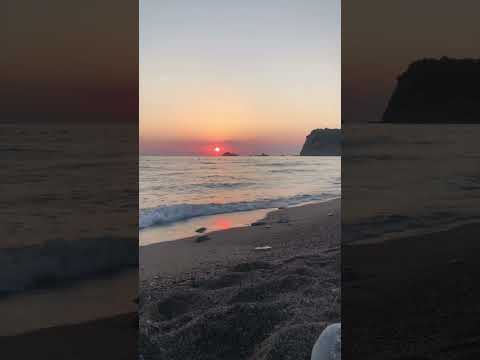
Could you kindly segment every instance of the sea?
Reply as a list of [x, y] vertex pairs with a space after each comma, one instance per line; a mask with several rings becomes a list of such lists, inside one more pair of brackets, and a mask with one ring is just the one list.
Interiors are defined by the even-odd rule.
[[0, 124], [0, 157], [2, 161], [0, 172], [2, 201], [0, 205], [0, 261], [2, 265], [0, 276], [0, 293], [8, 293], [48, 286], [56, 282], [135, 265], [138, 261], [138, 126], [134, 124], [103, 124], [51, 123], [41, 121], [37, 123]]
[[340, 197], [341, 193], [341, 157], [261, 156], [209, 157], [187, 156], [140, 156], [139, 169], [139, 213], [140, 245], [146, 245], [158, 242], [170, 241], [195, 235], [195, 230], [201, 227], [207, 227], [207, 232], [248, 225], [252, 222], [262, 218], [272, 209], [302, 205], [307, 203], [325, 201]]
[[480, 153], [478, 142], [480, 135], [480, 125], [470, 124], [373, 124], [349, 124], [342, 126], [344, 138], [342, 162], [342, 239], [343, 243], [354, 242], [375, 242], [441, 231], [463, 224], [480, 222]]

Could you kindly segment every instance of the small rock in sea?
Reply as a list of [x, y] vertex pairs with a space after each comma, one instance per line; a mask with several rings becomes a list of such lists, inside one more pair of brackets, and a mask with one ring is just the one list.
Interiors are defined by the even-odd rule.
[[196, 242], [201, 242], [205, 241], [210, 240], [210, 237], [207, 235], [202, 235], [204, 236], [200, 236], [195, 239]]
[[205, 227], [201, 227], [197, 229], [196, 228], [195, 232], [200, 233], [202, 233], [206, 231], [208, 229]]
[[287, 219], [282, 219], [278, 220], [278, 223], [289, 223], [289, 220]]
[[286, 206], [282, 206], [278, 207], [278, 210], [281, 210], [286, 209]]
[[333, 213], [328, 213], [327, 216], [333, 216]]
[[253, 250], [258, 251], [264, 251], [272, 249], [272, 247], [270, 246], [261, 246], [259, 247], [255, 247], [255, 249]]
[[266, 225], [266, 222], [262, 221], [256, 221], [258, 222], [254, 222], [250, 225], [253, 226], [259, 226]]

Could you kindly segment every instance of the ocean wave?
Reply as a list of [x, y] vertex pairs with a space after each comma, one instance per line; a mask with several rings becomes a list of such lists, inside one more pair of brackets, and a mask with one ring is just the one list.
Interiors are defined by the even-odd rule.
[[67, 280], [84, 279], [90, 276], [94, 276], [131, 267], [138, 267], [138, 238], [117, 238], [103, 237], [97, 238], [80, 239], [73, 241], [51, 240], [43, 244], [23, 247], [0, 249], [0, 261], [2, 268], [0, 275], [0, 295], [27, 290], [58, 286]]
[[206, 183], [194, 184], [191, 186], [200, 188], [217, 189], [229, 189], [245, 187], [256, 185], [256, 183], [252, 182], [237, 182], [233, 183]]
[[288, 167], [305, 166], [305, 163], [300, 161], [296, 161], [298, 162], [275, 162], [257, 163], [253, 166], [258, 167]]
[[249, 201], [226, 203], [192, 204], [179, 204], [163, 206], [140, 210], [139, 221], [139, 226], [141, 230], [152, 226], [167, 224], [196, 217], [229, 213], [281, 207], [286, 206], [292, 206], [314, 201], [324, 201], [336, 198], [339, 194], [327, 193], [313, 195], [307, 194], [302, 194], [287, 198], [262, 199], [254, 201]]
[[271, 173], [284, 173], [288, 174], [295, 173], [316, 173], [317, 171], [313, 169], [291, 169], [287, 168], [285, 169], [273, 169], [268, 171]]

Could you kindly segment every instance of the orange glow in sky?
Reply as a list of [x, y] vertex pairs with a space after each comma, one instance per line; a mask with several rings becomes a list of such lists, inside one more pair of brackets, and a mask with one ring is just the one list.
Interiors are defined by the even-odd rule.
[[335, 0], [277, 1], [273, 0], [237, 2], [225, 2], [214, 0], [167, 1], [140, 1], [139, 77], [140, 95], [140, 154], [217, 156], [225, 152], [233, 152], [240, 155], [267, 153], [271, 155], [298, 154], [309, 132], [317, 128], [340, 128], [340, 2]]

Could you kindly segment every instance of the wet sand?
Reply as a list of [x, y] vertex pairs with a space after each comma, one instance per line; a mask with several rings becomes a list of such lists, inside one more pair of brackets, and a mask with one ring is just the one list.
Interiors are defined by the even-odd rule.
[[[208, 240], [197, 242], [196, 237], [140, 247], [140, 270], [141, 288], [140, 299], [141, 349], [145, 359], [261, 359], [309, 359], [312, 346], [323, 328], [329, 324], [340, 320], [340, 199], [327, 202], [279, 210], [268, 214], [261, 225], [227, 230], [211, 233]], [[270, 250], [258, 251], [253, 249], [262, 246], [271, 246]]]
[[350, 344], [344, 348], [344, 359], [450, 359], [455, 360], [480, 358], [480, 330], [478, 316], [480, 312], [478, 280], [480, 276], [480, 268], [478, 264], [480, 223], [457, 226], [448, 230], [415, 236], [402, 237], [395, 240], [365, 244], [345, 244], [342, 250], [343, 274], [342, 280], [343, 298], [343, 318], [348, 325], [343, 328], [343, 344]]
[[0, 336], [10, 336], [35, 331], [41, 329], [81, 323], [115, 316], [136, 311], [137, 306], [134, 302], [137, 295], [138, 274], [136, 268], [131, 268], [116, 273], [103, 275], [80, 281], [76, 281], [57, 287], [17, 293], [6, 296], [0, 297], [0, 317], [2, 321], [0, 327]]
[[136, 358], [136, 348], [138, 329], [137, 305], [135, 301], [138, 295], [138, 270], [133, 268], [110, 274], [106, 274], [83, 280], [69, 282], [55, 287], [5, 295], [0, 298], [0, 347], [4, 354], [11, 354], [17, 359], [102, 359], [111, 358], [128, 360]]

